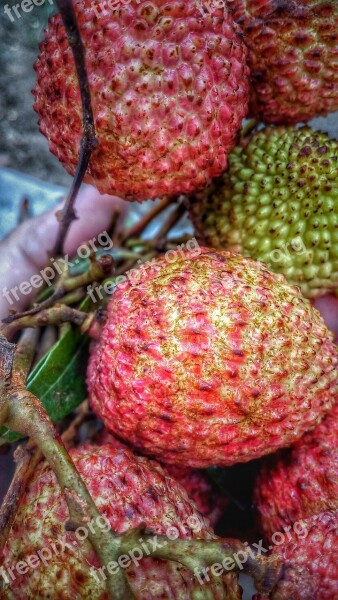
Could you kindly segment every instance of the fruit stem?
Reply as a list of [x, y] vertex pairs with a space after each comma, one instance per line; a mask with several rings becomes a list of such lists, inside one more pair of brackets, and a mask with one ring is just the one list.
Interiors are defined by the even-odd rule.
[[172, 201], [171, 197], [166, 196], [155, 206], [134, 225], [125, 231], [121, 233], [119, 241], [122, 246], [128, 239], [132, 238], [136, 238], [140, 236], [155, 217], [159, 215], [162, 212], [170, 205]]
[[[8, 342], [4, 337], [0, 335], [0, 424], [30, 439], [44, 455], [54, 472], [66, 500], [73, 529], [96, 521], [100, 515], [81, 477], [77, 471], [60, 437], [54, 427], [47, 413], [37, 398], [25, 389], [25, 373], [23, 369], [13, 373], [16, 364], [21, 364], [22, 358], [16, 358], [16, 346]], [[106, 564], [117, 559], [120, 553], [120, 537], [110, 530], [106, 532], [90, 527], [88, 531], [88, 538], [102, 564]], [[115, 600], [132, 600], [133, 595], [121, 568], [114, 576], [107, 572], [107, 586], [109, 593], [109, 597]]]
[[54, 256], [58, 256], [62, 254], [65, 240], [72, 222], [77, 218], [74, 207], [78, 192], [82, 182], [88, 166], [92, 152], [97, 147], [98, 143], [95, 133], [94, 119], [91, 101], [89, 84], [86, 70], [85, 57], [85, 49], [83, 45], [75, 14], [71, 0], [56, 0], [67, 35], [69, 44], [72, 50], [76, 68], [81, 97], [83, 118], [83, 136], [81, 142], [79, 160], [70, 191], [59, 218], [59, 230], [53, 252]]
[[[50, 325], [58, 325], [65, 322], [73, 323], [76, 325], [82, 325], [89, 315], [87, 313], [70, 307], [66, 305], [56, 305], [48, 309], [43, 310], [37, 314], [33, 315], [24, 316], [8, 325], [7, 330], [9, 332], [18, 328], [38, 328]], [[6, 322], [5, 318], [4, 322]]]
[[[136, 546], [141, 533], [142, 540], [149, 548], [153, 548], [151, 556], [164, 560], [169, 560], [178, 562], [190, 570], [200, 579], [211, 575], [209, 567], [213, 565], [221, 565], [227, 559], [232, 560], [233, 564], [232, 571], [241, 571], [253, 577], [258, 590], [263, 593], [268, 593], [275, 584], [279, 577], [281, 565], [276, 557], [265, 557], [257, 554], [245, 544], [235, 539], [201, 540], [193, 540], [181, 539], [171, 540], [164, 536], [155, 535], [147, 530], [141, 532], [137, 529], [126, 534], [121, 540], [122, 550], [126, 553]], [[241, 554], [240, 563], [234, 559]]]
[[160, 251], [165, 245], [165, 239], [167, 235], [170, 231], [178, 222], [185, 213], [186, 209], [184, 202], [181, 202], [176, 205], [175, 209], [171, 212], [166, 221], [165, 220], [159, 231], [153, 239], [149, 241], [153, 247], [158, 248]]

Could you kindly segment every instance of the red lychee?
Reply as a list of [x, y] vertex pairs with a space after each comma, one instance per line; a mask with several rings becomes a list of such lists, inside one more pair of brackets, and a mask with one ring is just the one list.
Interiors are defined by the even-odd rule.
[[313, 431], [306, 434], [289, 450], [279, 458], [272, 459], [272, 464], [264, 466], [256, 485], [255, 503], [259, 510], [262, 528], [268, 538], [274, 533], [293, 522], [327, 510], [338, 509], [338, 402], [333, 409]]
[[249, 64], [252, 79], [250, 109], [251, 115], [267, 123], [287, 123], [306, 122], [314, 117], [338, 110], [338, 4], [336, 0], [227, 0], [228, 6], [232, 8], [235, 19], [241, 27], [249, 50]]
[[332, 406], [338, 389], [338, 352], [320, 315], [300, 293], [298, 289], [290, 286], [283, 276], [270, 273], [264, 264], [224, 251], [198, 248], [194, 250], [175, 251], [133, 272], [133, 278], [117, 285], [108, 309], [107, 321], [99, 342], [93, 350], [88, 369], [88, 383], [91, 405], [106, 427], [142, 451], [154, 456], [163, 462], [194, 467], [204, 467], [245, 462], [291, 444], [316, 425]]
[[[99, 144], [92, 156], [85, 180], [98, 188], [100, 192], [113, 193], [125, 198], [142, 200], [165, 195], [188, 194], [200, 188], [225, 169], [229, 152], [235, 144], [237, 132], [247, 111], [248, 97], [248, 69], [246, 65], [247, 51], [228, 9], [210, 11], [204, 15], [195, 0], [176, 1], [160, 0], [132, 0], [112, 9], [102, 0], [74, 0], [73, 4], [86, 52], [86, 62], [97, 136]], [[82, 133], [82, 110], [73, 57], [60, 16], [56, 15], [50, 20], [35, 68], [37, 73], [34, 108], [38, 112], [40, 129], [48, 138], [51, 151], [58, 157], [69, 173], [73, 174], [77, 164]]]
[[[164, 470], [179, 483], [186, 492], [190, 500], [194, 502], [200, 514], [208, 520], [214, 529], [221, 516], [229, 504], [229, 499], [227, 495], [213, 485], [206, 473], [203, 470], [173, 465], [163, 465]], [[98, 436], [98, 443], [103, 444], [108, 443], [113, 445], [116, 449], [128, 447], [104, 428]]]
[[184, 488], [187, 493], [189, 498], [194, 501], [199, 513], [210, 521], [211, 526], [215, 527], [221, 516], [229, 504], [229, 498], [214, 487], [203, 470], [177, 466], [173, 465], [166, 465], [165, 467], [169, 474]]
[[[83, 529], [77, 533], [66, 531], [65, 524], [69, 518], [66, 504], [54, 475], [48, 465], [42, 464], [38, 468], [21, 501], [10, 535], [10, 541], [5, 545], [1, 576], [8, 582], [1, 597], [19, 600], [108, 600], [105, 584], [105, 569], [98, 571], [99, 563], [91, 546], [86, 541]], [[106, 529], [110, 526], [116, 533], [122, 533], [143, 524], [153, 529], [156, 534], [167, 534], [170, 528], [170, 535], [185, 538], [214, 539], [208, 525], [198, 513], [179, 484], [166, 473], [159, 464], [142, 457], [136, 457], [127, 449], [120, 449], [108, 444], [101, 446], [86, 446], [71, 451], [71, 455], [105, 521], [91, 523], [87, 527]], [[141, 559], [140, 552], [134, 554], [137, 560], [124, 561], [126, 575], [136, 600], [188, 600], [199, 597], [207, 597], [213, 600], [240, 600], [240, 592], [236, 574], [227, 572], [222, 583], [218, 578], [218, 584], [210, 582], [201, 586], [191, 572], [176, 563], [149, 558], [140, 538]]]
[[259, 511], [261, 527], [268, 540], [280, 540], [280, 531], [284, 539], [284, 543], [275, 545], [273, 550], [283, 561], [283, 576], [270, 595], [272, 600], [330, 600], [338, 598], [338, 564], [336, 558], [338, 543], [338, 403], [333, 409], [313, 431], [307, 434], [288, 451], [266, 464], [256, 482], [255, 502]]

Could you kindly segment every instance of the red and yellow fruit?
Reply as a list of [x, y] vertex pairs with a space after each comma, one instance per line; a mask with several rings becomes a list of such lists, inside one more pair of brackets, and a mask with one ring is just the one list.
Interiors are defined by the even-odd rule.
[[227, 0], [228, 7], [232, 8], [235, 19], [242, 29], [245, 41], [249, 50], [249, 65], [251, 73], [251, 88], [250, 111], [251, 115], [267, 123], [287, 123], [306, 122], [314, 117], [338, 110], [338, 5], [336, 0]]
[[[58, 486], [56, 478], [48, 465], [42, 464], [38, 468], [20, 503], [8, 542], [5, 547], [1, 573], [8, 581], [1, 598], [21, 600], [69, 600], [73, 598], [84, 600], [108, 600], [105, 578], [106, 566], [99, 572], [100, 564], [90, 544], [86, 540], [83, 526], [77, 533], [66, 531], [65, 526], [69, 516], [66, 503]], [[97, 531], [111, 527], [116, 533], [122, 533], [145, 524], [157, 534], [177, 535], [182, 538], [216, 539], [207, 523], [198, 513], [181, 486], [165, 472], [159, 464], [142, 457], [136, 457], [128, 450], [107, 444], [100, 446], [87, 446], [71, 451], [71, 455], [89, 490], [104, 520], [88, 524]], [[140, 542], [134, 561], [130, 557], [129, 564], [124, 563], [126, 576], [134, 594], [136, 600], [159, 600], [165, 598], [169, 600], [191, 600], [206, 593], [213, 600], [240, 600], [240, 591], [235, 573], [228, 572], [223, 579], [201, 585], [191, 572], [177, 563], [150, 558]], [[33, 564], [29, 557], [39, 557], [38, 551], [43, 550], [44, 561], [36, 558], [34, 568], [20, 567], [20, 573], [16, 568], [20, 561], [25, 561], [25, 566]], [[14, 567], [15, 580], [9, 574]]]
[[[246, 65], [247, 50], [228, 10], [213, 11], [203, 16], [195, 0], [176, 1], [158, 0], [154, 3], [147, 0], [133, 0], [114, 9], [98, 0], [74, 0], [73, 4], [86, 54], [86, 61], [98, 146], [93, 153], [85, 179], [104, 193], [113, 193], [125, 198], [142, 200], [167, 195], [189, 194], [202, 187], [225, 169], [229, 152], [235, 144], [237, 132], [247, 111], [248, 97], [248, 69]], [[56, 15], [50, 20], [35, 68], [37, 73], [34, 108], [38, 112], [40, 129], [48, 139], [51, 150], [70, 173], [74, 173], [78, 160], [82, 130], [82, 109], [74, 62], [60, 15]]]
[[88, 371], [88, 389], [92, 408], [110, 430], [139, 449], [167, 463], [195, 467], [204, 467], [244, 462], [292, 444], [306, 431], [314, 427], [332, 406], [338, 389], [338, 352], [320, 315], [300, 293], [298, 289], [289, 286], [283, 276], [270, 273], [263, 264], [232, 253], [198, 248], [191, 252], [187, 250], [168, 255], [133, 272], [133, 282], [127, 280], [117, 286], [108, 309], [107, 321], [99, 342], [93, 350]]

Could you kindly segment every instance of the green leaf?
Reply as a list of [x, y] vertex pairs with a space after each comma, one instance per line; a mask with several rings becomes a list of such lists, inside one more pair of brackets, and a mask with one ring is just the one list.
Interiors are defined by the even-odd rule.
[[[49, 414], [53, 422], [57, 422], [73, 411], [87, 396], [85, 380], [85, 375], [88, 356], [88, 337], [81, 334], [80, 330], [71, 328], [51, 349], [39, 362], [29, 375], [27, 382], [27, 389], [37, 396]], [[18, 440], [22, 437], [6, 428], [0, 427], [0, 445]]]

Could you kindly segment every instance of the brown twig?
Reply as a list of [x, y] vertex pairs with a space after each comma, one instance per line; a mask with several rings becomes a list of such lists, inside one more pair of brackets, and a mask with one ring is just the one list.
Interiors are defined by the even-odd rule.
[[62, 323], [73, 323], [76, 325], [82, 325], [89, 315], [84, 312], [65, 305], [56, 305], [33, 315], [24, 316], [8, 326], [8, 330], [20, 328], [38, 328], [50, 325], [58, 325]]
[[156, 235], [152, 241], [153, 245], [156, 246], [159, 242], [162, 243], [165, 238], [170, 231], [178, 222], [185, 213], [186, 212], [186, 208], [183, 202], [180, 202], [175, 209], [169, 216], [167, 220], [165, 221]]
[[[67, 271], [61, 275], [51, 296], [44, 301], [35, 305], [31, 309], [21, 312], [12, 313], [1, 322], [8, 325], [10, 325], [15, 322], [15, 328], [21, 327], [23, 322], [29, 322], [29, 320], [23, 321], [23, 319], [39, 314], [47, 312], [55, 303], [62, 299], [65, 293], [74, 291], [78, 288], [83, 287], [95, 281], [106, 278], [111, 272], [114, 265], [113, 256], [105, 254], [98, 258], [93, 257], [90, 264], [90, 268], [84, 273], [74, 277], [68, 277]], [[68, 298], [67, 303], [70, 303]]]
[[92, 257], [90, 264], [89, 270], [84, 273], [77, 276], [65, 279], [63, 283], [63, 288], [64, 292], [69, 292], [81, 287], [83, 287], [95, 281], [99, 281], [111, 274], [114, 266], [114, 258], [109, 254], [104, 254], [98, 258]]
[[112, 245], [114, 248], [118, 241], [118, 237], [119, 231], [118, 224], [121, 217], [121, 209], [119, 208], [115, 208], [111, 220], [108, 230], [108, 232], [109, 236], [112, 241]]
[[83, 135], [80, 147], [80, 154], [78, 164], [70, 191], [64, 206], [59, 217], [59, 229], [57, 238], [53, 252], [54, 257], [62, 254], [65, 240], [70, 227], [73, 221], [77, 218], [74, 208], [77, 195], [87, 169], [93, 150], [97, 147], [98, 143], [95, 133], [94, 117], [92, 109], [89, 85], [86, 69], [85, 58], [85, 49], [81, 37], [71, 0], [56, 0], [67, 33], [68, 41], [73, 53], [81, 95], [83, 118]]
[[77, 434], [79, 428], [86, 420], [89, 416], [90, 412], [88, 400], [86, 400], [81, 404], [80, 404], [76, 410], [75, 416], [70, 424], [66, 430], [61, 434], [61, 438], [64, 444], [68, 449], [74, 445], [74, 440]]
[[29, 200], [26, 196], [20, 201], [18, 220], [18, 225], [22, 224], [23, 223], [31, 217], [31, 212], [30, 207]]
[[119, 241], [122, 246], [128, 239], [139, 237], [150, 223], [153, 219], [166, 209], [173, 201], [173, 199], [169, 197], [165, 197], [151, 210], [144, 216], [134, 225], [127, 230], [122, 233]]
[[12, 381], [18, 378], [24, 381], [26, 381], [28, 374], [33, 362], [40, 333], [38, 330], [28, 328], [22, 332], [16, 349], [13, 367]]

